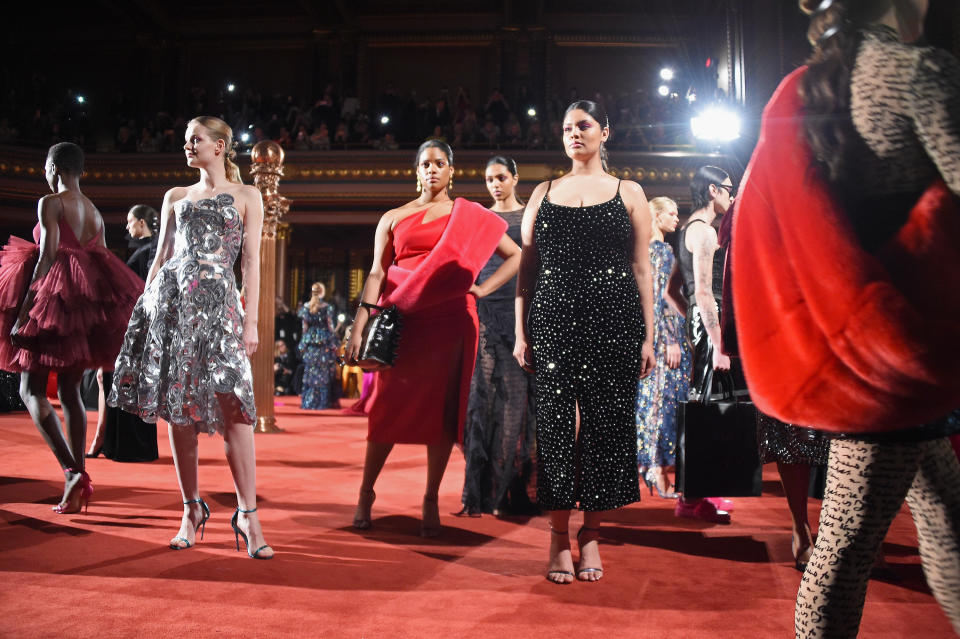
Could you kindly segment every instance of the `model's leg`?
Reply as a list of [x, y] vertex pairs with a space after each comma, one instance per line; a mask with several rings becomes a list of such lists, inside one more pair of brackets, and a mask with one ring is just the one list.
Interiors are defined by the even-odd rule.
[[224, 428], [224, 449], [233, 478], [237, 497], [238, 511], [235, 515], [236, 525], [247, 538], [248, 552], [253, 553], [259, 558], [268, 559], [274, 555], [273, 549], [266, 545], [257, 513], [255, 442], [252, 424], [230, 423]]
[[374, 485], [384, 465], [387, 458], [393, 447], [393, 443], [387, 443], [368, 441], [367, 443], [362, 480], [358, 502], [353, 522], [354, 527], [360, 529], [370, 528], [371, 523], [371, 509], [375, 499]]
[[805, 464], [792, 464], [777, 462], [777, 467], [788, 504], [792, 523], [792, 550], [798, 570], [804, 569], [812, 553], [813, 541], [809, 526], [807, 507], [810, 476], [810, 466]]
[[453, 448], [453, 442], [427, 446], [428, 465], [426, 486], [423, 501], [422, 512], [421, 535], [425, 537], [435, 537], [441, 532], [441, 524], [439, 514], [438, 497], [439, 487]]
[[599, 549], [600, 528], [605, 511], [585, 511], [583, 525], [577, 535], [580, 554], [577, 572], [577, 578], [582, 581], [599, 581], [603, 576], [603, 569]]
[[90, 457], [97, 456], [103, 445], [105, 434], [106, 410], [106, 405], [104, 383], [104, 373], [103, 368], [99, 368], [96, 373], [96, 379], [98, 387], [98, 417], [95, 432], [90, 445], [85, 456]]
[[796, 637], [804, 639], [857, 637], [870, 571], [890, 524], [898, 511], [917, 473], [921, 450], [918, 444], [879, 444], [853, 440], [833, 440], [830, 448], [826, 490], [821, 510], [818, 537], [799, 590], [795, 615]]
[[65, 484], [60, 506], [64, 506], [74, 488], [82, 477], [84, 459], [82, 453], [78, 461], [74, 456], [70, 446], [64, 436], [58, 416], [46, 396], [46, 390], [49, 371], [26, 371], [21, 374], [20, 395], [30, 415], [51, 451], [52, 451], [65, 474]]
[[551, 532], [548, 570], [546, 576], [549, 581], [560, 584], [568, 584], [574, 582], [574, 568], [570, 546], [569, 529], [570, 510], [555, 510], [550, 512], [550, 526]]
[[84, 451], [86, 435], [87, 421], [86, 409], [83, 404], [80, 392], [80, 384], [82, 377], [82, 371], [74, 371], [70, 372], [59, 372], [57, 377], [58, 383], [58, 394], [66, 424], [68, 441], [73, 459], [77, 462], [77, 470], [84, 470]]
[[928, 585], [953, 626], [955, 632], [960, 636], [960, 463], [946, 438], [924, 443], [925, 452], [918, 472], [907, 498], [918, 533], [919, 548]]
[[171, 547], [181, 549], [188, 548], [195, 543], [196, 531], [203, 521], [206, 514], [200, 501], [198, 482], [198, 451], [196, 430], [192, 426], [180, 427], [169, 424], [168, 431], [173, 459], [184, 505], [181, 526], [176, 536], [170, 540]]

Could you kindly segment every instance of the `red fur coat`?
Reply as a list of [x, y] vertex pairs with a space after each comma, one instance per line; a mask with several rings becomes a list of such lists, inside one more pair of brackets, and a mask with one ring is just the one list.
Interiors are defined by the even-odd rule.
[[751, 395], [759, 409], [781, 420], [826, 431], [856, 433], [883, 432], [917, 425], [940, 417], [960, 405], [960, 208], [954, 195], [939, 181], [928, 188], [911, 212], [907, 223], [876, 256], [862, 249], [847, 218], [822, 181], [811, 170], [811, 154], [801, 127], [802, 106], [797, 90], [805, 68], [786, 77], [765, 109], [759, 142], [744, 177], [734, 219], [731, 266], [734, 273], [733, 296], [740, 350]]

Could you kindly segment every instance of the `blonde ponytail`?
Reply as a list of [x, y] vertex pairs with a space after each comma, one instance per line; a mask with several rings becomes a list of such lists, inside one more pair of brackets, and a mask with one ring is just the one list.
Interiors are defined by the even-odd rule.
[[239, 167], [235, 164], [236, 152], [231, 127], [223, 120], [217, 117], [211, 116], [198, 116], [192, 119], [190, 123], [196, 123], [204, 127], [209, 133], [214, 140], [223, 140], [225, 145], [224, 150], [224, 167], [226, 176], [229, 181], [242, 184], [241, 173]]
[[236, 157], [236, 151], [232, 148], [224, 155], [224, 163], [226, 176], [229, 181], [242, 184], [241, 172], [239, 166], [233, 161]]

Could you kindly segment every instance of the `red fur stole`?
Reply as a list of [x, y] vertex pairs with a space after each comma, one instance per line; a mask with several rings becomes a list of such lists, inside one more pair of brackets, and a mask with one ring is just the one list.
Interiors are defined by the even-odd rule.
[[824, 183], [811, 170], [811, 152], [803, 134], [798, 86], [805, 69], [801, 68], [785, 78], [764, 111], [760, 139], [742, 182], [734, 220], [731, 267], [735, 275], [732, 285], [740, 352], [752, 397], [759, 409], [783, 421], [834, 432], [863, 433], [897, 430], [937, 419], [960, 405], [960, 289], [954, 282], [960, 271], [960, 205], [940, 180], [930, 186], [911, 211], [908, 222], [876, 256], [863, 251], [848, 220]]

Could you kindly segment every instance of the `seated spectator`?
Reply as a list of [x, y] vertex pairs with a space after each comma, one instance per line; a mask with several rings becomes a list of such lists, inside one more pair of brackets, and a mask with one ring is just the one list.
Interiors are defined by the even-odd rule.
[[305, 126], [301, 124], [297, 129], [297, 133], [293, 143], [293, 148], [296, 150], [307, 150], [311, 148], [311, 143]]
[[310, 145], [315, 150], [330, 150], [330, 138], [328, 129], [326, 123], [321, 123], [314, 131], [310, 138]]
[[349, 134], [347, 124], [344, 122], [340, 122], [337, 127], [334, 135], [333, 144], [339, 148], [345, 148], [349, 140]]
[[123, 124], [119, 129], [116, 136], [116, 147], [119, 152], [132, 152], [136, 151], [136, 141], [130, 128]]
[[293, 374], [296, 367], [296, 360], [293, 354], [288, 348], [286, 342], [282, 340], [275, 340], [274, 373], [275, 395], [293, 395], [292, 384]]
[[494, 121], [492, 117], [488, 115], [485, 120], [484, 126], [479, 132], [479, 139], [482, 144], [490, 148], [496, 148], [498, 144], [500, 134], [500, 130]]
[[142, 127], [140, 139], [137, 142], [137, 151], [142, 152], [155, 152], [159, 151], [159, 143], [155, 135], [150, 130], [148, 127]]

